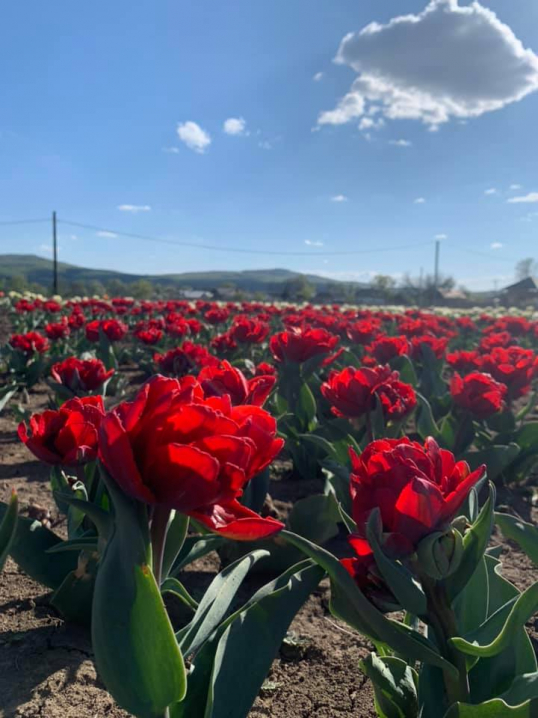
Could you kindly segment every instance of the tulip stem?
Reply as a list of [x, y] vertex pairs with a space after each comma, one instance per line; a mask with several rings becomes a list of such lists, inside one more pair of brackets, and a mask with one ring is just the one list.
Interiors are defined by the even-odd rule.
[[458, 679], [448, 672], [443, 672], [446, 692], [449, 703], [449, 707], [458, 701], [468, 702], [470, 690], [465, 656], [456, 649], [449, 643], [449, 639], [458, 635], [456, 619], [444, 586], [440, 583], [423, 576], [422, 584], [428, 600], [428, 621], [435, 634], [440, 650], [444, 657], [452, 663], [458, 671]]
[[158, 586], [160, 587], [162, 580], [162, 572], [164, 552], [169, 521], [171, 511], [168, 507], [155, 506], [153, 513], [151, 525], [151, 540], [152, 550], [153, 570], [154, 576]]

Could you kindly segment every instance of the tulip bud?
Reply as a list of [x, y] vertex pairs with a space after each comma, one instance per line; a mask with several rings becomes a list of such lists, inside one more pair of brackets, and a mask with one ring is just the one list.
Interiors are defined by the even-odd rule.
[[436, 532], [424, 538], [419, 544], [417, 550], [417, 555], [421, 570], [430, 577], [436, 580], [441, 580], [452, 574], [459, 567], [463, 553], [463, 539], [461, 534], [457, 529], [452, 529], [446, 532]]

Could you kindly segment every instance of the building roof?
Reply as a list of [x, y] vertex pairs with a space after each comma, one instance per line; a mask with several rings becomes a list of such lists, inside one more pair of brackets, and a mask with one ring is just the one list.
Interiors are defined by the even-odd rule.
[[523, 291], [538, 291], [538, 278], [534, 277], [527, 277], [513, 284], [506, 287], [501, 290], [502, 292]]

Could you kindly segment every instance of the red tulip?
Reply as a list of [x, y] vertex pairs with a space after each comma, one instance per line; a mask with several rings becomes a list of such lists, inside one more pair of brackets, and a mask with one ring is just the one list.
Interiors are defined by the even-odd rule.
[[271, 337], [270, 349], [276, 362], [284, 363], [289, 362], [303, 363], [316, 356], [325, 357], [323, 364], [327, 364], [335, 359], [336, 355], [332, 354], [339, 341], [339, 337], [330, 333], [326, 329], [293, 328], [289, 331], [281, 332]]
[[392, 371], [389, 366], [372, 368], [357, 368], [349, 367], [340, 372], [332, 371], [327, 382], [321, 385], [321, 393], [332, 404], [332, 412], [337, 416], [344, 416], [350, 418], [359, 417], [373, 410], [375, 406], [376, 396], [380, 402], [385, 418], [395, 420], [401, 419], [410, 413], [417, 404], [416, 395], [411, 386], [400, 381], [398, 372]]
[[411, 346], [409, 340], [404, 336], [398, 336], [392, 337], [386, 336], [375, 340], [371, 345], [365, 347], [367, 353], [372, 355], [378, 364], [386, 364], [392, 359], [398, 356], [410, 354]]
[[490, 375], [478, 372], [474, 372], [463, 378], [456, 372], [449, 387], [455, 403], [461, 408], [478, 418], [485, 419], [502, 410], [507, 390], [505, 385], [495, 381]]
[[248, 405], [232, 407], [229, 396], [205, 398], [201, 385], [191, 376], [180, 381], [156, 375], [143, 386], [133, 402], [123, 402], [105, 417], [100, 431], [100, 457], [108, 472], [128, 495], [149, 504], [177, 510], [197, 520], [211, 530], [237, 540], [251, 540], [272, 535], [282, 529], [282, 524], [270, 518], [263, 518], [238, 502], [245, 484], [272, 461], [282, 448], [283, 441], [276, 438], [276, 421], [260, 407]]
[[9, 344], [13, 348], [28, 354], [35, 352], [44, 353], [49, 349], [49, 344], [46, 338], [41, 335], [40, 333], [31, 331], [24, 334], [14, 334], [10, 337]]
[[480, 369], [482, 362], [481, 357], [477, 351], [466, 351], [462, 350], [446, 354], [446, 361], [454, 370], [465, 374]]
[[205, 397], [229, 395], [232, 405], [247, 404], [262, 406], [269, 395], [276, 381], [275, 376], [256, 376], [248, 380], [240, 370], [230, 365], [228, 361], [222, 361], [219, 366], [205, 367], [197, 377], [204, 391]]
[[533, 350], [515, 346], [505, 348], [497, 347], [492, 349], [491, 353], [482, 357], [482, 369], [489, 373], [498, 381], [506, 385], [508, 390], [508, 398], [511, 400], [519, 398], [530, 392], [532, 382], [536, 374], [536, 356]]
[[269, 324], [255, 319], [250, 319], [246, 317], [237, 317], [228, 333], [235, 342], [253, 344], [263, 342], [269, 333]]
[[485, 474], [485, 465], [472, 472], [465, 461], [456, 462], [454, 455], [450, 452], [439, 448], [432, 438], [427, 439], [424, 446], [405, 438], [377, 440], [369, 444], [360, 456], [350, 449], [352, 466], [351, 481], [351, 494], [353, 506], [353, 518], [357, 524], [359, 537], [366, 538], [366, 523], [372, 510], [379, 507], [388, 549], [401, 556], [413, 553], [419, 541], [427, 535], [446, 528], [454, 518], [472, 488]]
[[70, 330], [66, 320], [62, 322], [52, 323], [48, 323], [45, 327], [45, 332], [48, 338], [54, 340], [61, 339], [66, 337], [70, 335]]
[[30, 419], [31, 436], [24, 422], [18, 426], [18, 435], [21, 440], [36, 457], [48, 464], [70, 466], [83, 464], [96, 459], [99, 427], [104, 416], [104, 409], [101, 396], [76, 398], [67, 401], [58, 411], [47, 410], [40, 414], [34, 414]]
[[127, 325], [115, 319], [111, 319], [107, 320], [94, 320], [88, 323], [85, 328], [86, 336], [89, 341], [95, 342], [99, 341], [100, 331], [102, 331], [108, 339], [110, 341], [118, 341], [124, 338], [127, 333], [128, 329]]
[[84, 393], [94, 391], [100, 389], [105, 382], [114, 374], [114, 368], [107, 371], [103, 362], [97, 359], [81, 360], [76, 357], [69, 357], [63, 361], [54, 364], [51, 370], [51, 374], [55, 381], [67, 387], [75, 393], [80, 391]]

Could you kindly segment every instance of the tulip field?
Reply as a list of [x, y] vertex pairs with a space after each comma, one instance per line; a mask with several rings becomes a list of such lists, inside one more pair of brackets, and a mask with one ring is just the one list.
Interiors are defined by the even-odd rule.
[[0, 716], [59, 718], [364, 718], [525, 718], [538, 715], [538, 524], [538, 316], [529, 311], [478, 309], [471, 311], [172, 300], [138, 301], [128, 298], [52, 298], [0, 294]]

